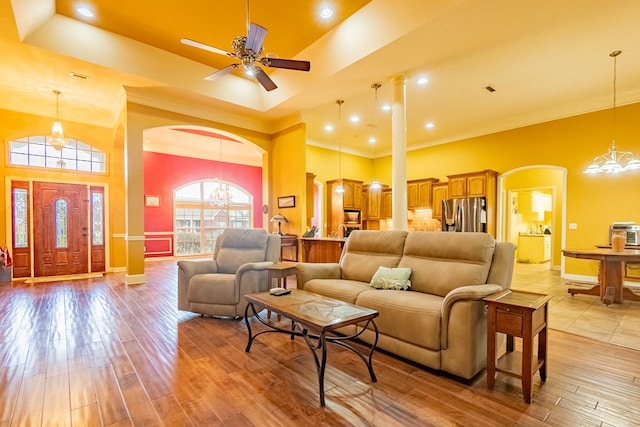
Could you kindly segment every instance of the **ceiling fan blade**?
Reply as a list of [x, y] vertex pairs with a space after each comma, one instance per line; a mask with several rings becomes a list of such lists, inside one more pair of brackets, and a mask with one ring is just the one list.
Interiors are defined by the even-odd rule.
[[260, 67], [254, 66], [254, 75], [258, 82], [263, 86], [265, 90], [269, 91], [273, 90], [277, 88], [276, 84], [273, 81]]
[[249, 29], [245, 46], [245, 50], [254, 52], [258, 55], [263, 45], [263, 43], [267, 33], [267, 29], [255, 23], [251, 23]]
[[181, 43], [194, 47], [218, 54], [228, 56], [235, 57], [235, 55], [230, 52], [217, 48], [208, 45], [188, 38], [181, 39]]
[[240, 64], [232, 64], [219, 70], [203, 78], [206, 80], [212, 81], [228, 74], [240, 66]]
[[269, 67], [296, 70], [305, 71], [309, 71], [311, 65], [309, 61], [304, 61], [287, 59], [273, 58], [266, 57], [259, 60], [262, 64]]

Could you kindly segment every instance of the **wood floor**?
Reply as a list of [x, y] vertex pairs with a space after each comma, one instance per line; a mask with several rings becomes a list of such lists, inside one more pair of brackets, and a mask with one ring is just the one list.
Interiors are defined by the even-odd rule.
[[256, 426], [342, 425], [379, 426], [537, 426], [623, 426], [640, 424], [640, 351], [551, 330], [549, 334], [549, 364], [547, 382], [534, 379], [532, 404], [524, 404], [518, 380], [498, 374], [495, 390], [487, 391], [484, 371], [468, 384], [406, 362], [379, 351], [374, 354], [374, 366], [379, 382], [372, 383], [360, 358], [336, 346], [330, 347], [326, 381], [326, 408], [319, 408], [316, 371], [312, 356], [302, 340], [291, 341], [286, 335], [269, 334], [259, 337], [248, 354], [244, 352], [247, 337], [244, 322], [200, 317], [176, 310], [176, 261], [147, 264], [148, 284], [127, 288], [120, 273], [103, 278], [30, 285], [24, 284], [0, 285], [0, 426], [108, 425], [167, 426], [193, 425]]

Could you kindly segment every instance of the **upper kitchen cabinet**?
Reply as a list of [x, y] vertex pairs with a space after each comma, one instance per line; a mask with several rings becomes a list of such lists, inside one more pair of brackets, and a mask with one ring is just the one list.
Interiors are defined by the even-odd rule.
[[393, 197], [392, 193], [392, 189], [388, 188], [387, 189], [383, 189], [381, 194], [382, 198], [381, 213], [381, 219], [391, 219], [393, 214], [392, 201]]
[[407, 191], [408, 209], [418, 209], [422, 208], [426, 209], [432, 207], [432, 185], [440, 180], [433, 178], [428, 178], [426, 179], [422, 179], [407, 181]]
[[[336, 234], [339, 235], [345, 231], [340, 229], [348, 223], [350, 228], [361, 228], [361, 211], [363, 207], [363, 181], [347, 179], [337, 179], [335, 180], [327, 181], [327, 231], [328, 235]], [[345, 191], [342, 193], [337, 193], [336, 188], [341, 185]]]
[[497, 183], [497, 172], [492, 170], [484, 170], [484, 171], [461, 174], [453, 175], [449, 175], [449, 198], [480, 197], [489, 197], [495, 195]]
[[441, 219], [442, 215], [442, 201], [448, 199], [448, 194], [449, 186], [448, 182], [438, 182], [432, 184], [432, 217], [434, 218]]

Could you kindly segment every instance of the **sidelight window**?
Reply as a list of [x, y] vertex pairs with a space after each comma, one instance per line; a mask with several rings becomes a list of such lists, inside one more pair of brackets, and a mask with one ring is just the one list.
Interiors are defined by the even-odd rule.
[[68, 234], [67, 230], [68, 218], [68, 213], [67, 202], [62, 199], [58, 199], [55, 203], [55, 221], [56, 243], [56, 248], [68, 248]]
[[28, 247], [28, 210], [27, 189], [15, 188], [13, 191], [14, 204], [13, 208], [14, 224], [13, 223], [14, 231], [14, 248], [24, 248]]

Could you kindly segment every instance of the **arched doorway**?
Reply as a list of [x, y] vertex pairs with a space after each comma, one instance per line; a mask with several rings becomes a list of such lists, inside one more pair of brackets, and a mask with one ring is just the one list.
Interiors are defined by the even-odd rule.
[[[564, 262], [561, 251], [565, 244], [566, 208], [566, 185], [567, 169], [551, 165], [532, 165], [507, 171], [498, 177], [499, 202], [498, 211], [498, 239], [502, 241], [510, 241], [517, 244], [516, 261], [525, 262], [547, 262], [549, 268], [564, 270]], [[549, 259], [545, 260], [544, 249], [545, 235], [549, 244]], [[543, 250], [542, 254], [538, 256], [538, 250]], [[530, 255], [530, 250], [534, 250], [534, 255]]]

